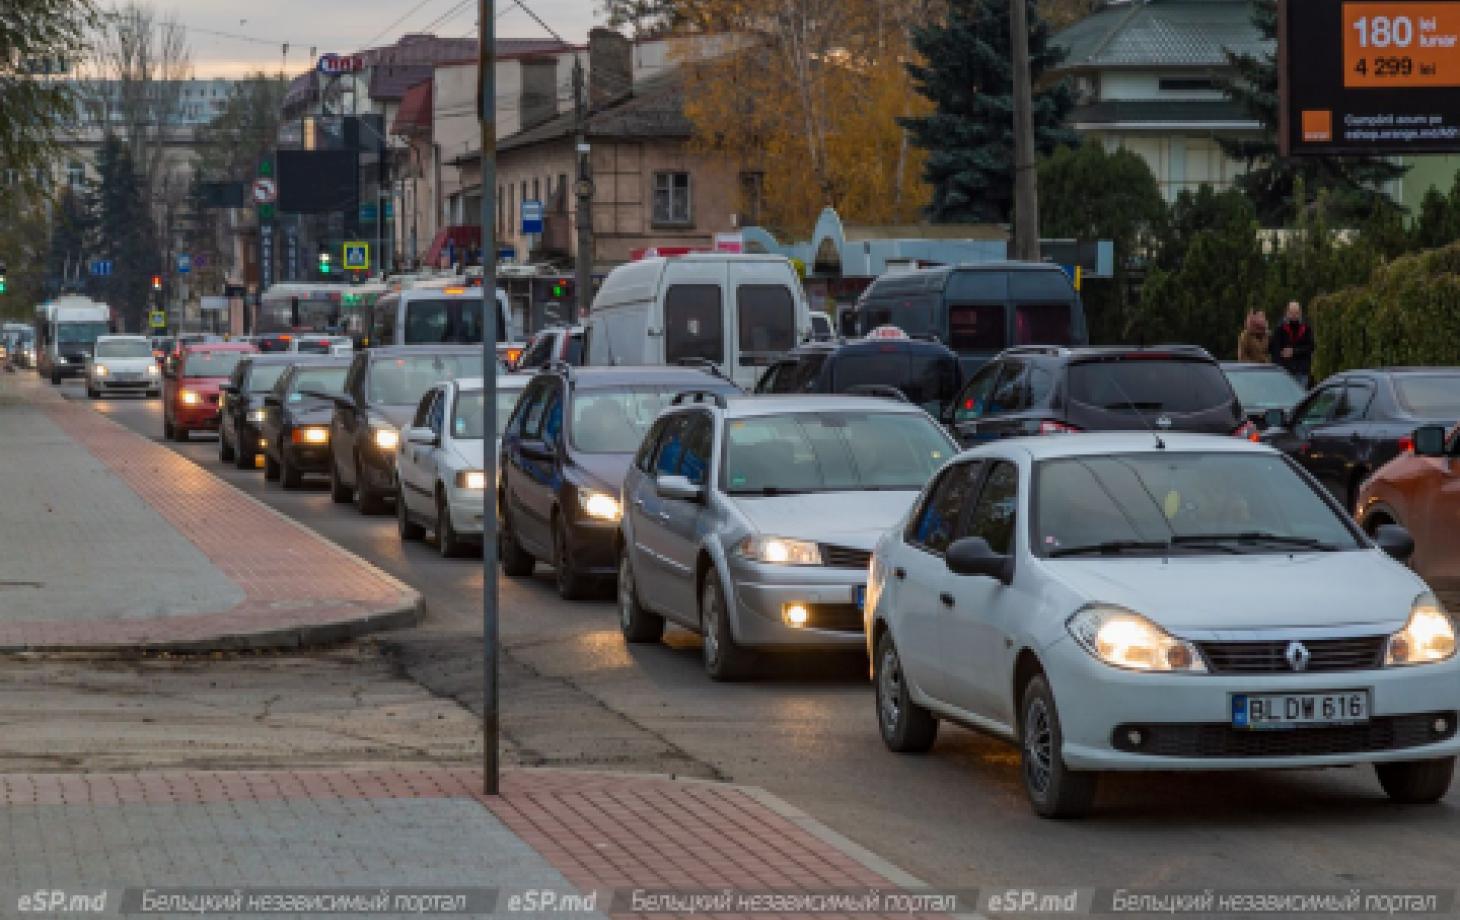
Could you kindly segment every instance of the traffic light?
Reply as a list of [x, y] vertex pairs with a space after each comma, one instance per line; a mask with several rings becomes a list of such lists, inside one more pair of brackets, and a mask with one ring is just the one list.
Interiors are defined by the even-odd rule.
[[7, 289], [7, 276], [6, 267], [2, 264], [0, 264], [0, 295], [6, 294]]
[[325, 247], [321, 246], [318, 255], [318, 265], [320, 274], [325, 275], [331, 274], [332, 270], [332, 255]]
[[155, 292], [160, 292], [162, 289], [162, 276], [158, 274], [151, 275], [151, 289]]
[[570, 298], [572, 294], [572, 282], [568, 279], [560, 278], [554, 280], [551, 284], [551, 297], [555, 300], [564, 300]]

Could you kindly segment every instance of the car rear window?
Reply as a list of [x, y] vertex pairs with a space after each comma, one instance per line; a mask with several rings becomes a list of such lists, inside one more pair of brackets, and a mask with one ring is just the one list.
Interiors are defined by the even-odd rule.
[[869, 351], [836, 357], [832, 366], [832, 392], [845, 392], [854, 387], [864, 385], [888, 385], [901, 390], [910, 402], [928, 408], [941, 406], [954, 397], [959, 385], [958, 361], [952, 356], [920, 354], [893, 346], [887, 352]]
[[1215, 363], [1197, 360], [1142, 357], [1079, 362], [1071, 365], [1068, 372], [1069, 397], [1071, 401], [1112, 411], [1194, 413], [1230, 404], [1235, 395], [1225, 376]]
[[1424, 374], [1420, 375], [1395, 375], [1394, 380], [1396, 393], [1399, 403], [1406, 413], [1414, 417], [1440, 419], [1460, 419], [1460, 374]]
[[1001, 351], [1007, 346], [1007, 331], [1006, 308], [1001, 304], [982, 305], [949, 305], [949, 347], [958, 352], [978, 351], [982, 352]]
[[235, 350], [221, 351], [190, 351], [186, 353], [183, 376], [188, 377], [209, 377], [224, 378], [230, 376], [241, 359], [249, 353]]
[[1232, 370], [1227, 372], [1227, 376], [1242, 406], [1247, 410], [1292, 407], [1303, 398], [1305, 391], [1289, 373], [1277, 368], [1267, 370]]

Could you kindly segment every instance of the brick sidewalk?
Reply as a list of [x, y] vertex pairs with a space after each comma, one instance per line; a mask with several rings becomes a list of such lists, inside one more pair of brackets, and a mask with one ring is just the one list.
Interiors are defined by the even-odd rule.
[[149, 618], [30, 621], [0, 621], [0, 651], [163, 648], [197, 650], [292, 646], [330, 642], [375, 630], [415, 624], [422, 614], [420, 593], [235, 488], [185, 458], [130, 431], [84, 406], [72, 404], [47, 390], [22, 391], [24, 397], [145, 501], [244, 593], [244, 600], [230, 609]]
[[[516, 887], [537, 884], [557, 873], [579, 892], [619, 889], [782, 891], [920, 887], [918, 882], [765, 793], [728, 785], [641, 775], [515, 770], [504, 772], [501, 797], [484, 797], [477, 769], [404, 767], [325, 771], [191, 772], [74, 775], [60, 774], [0, 775], [0, 852], [0, 881], [23, 891], [69, 879], [64, 870], [80, 867], [91, 885], [117, 887], [339, 885]], [[16, 849], [29, 839], [17, 822], [81, 824], [87, 834], [53, 834], [43, 843], [44, 859]], [[88, 866], [88, 840], [109, 840], [108, 853], [123, 839], [130, 856], [102, 858], [110, 878]], [[452, 833], [469, 836], [480, 830], [497, 840], [495, 851], [465, 853]], [[399, 824], [388, 840], [368, 839], [362, 832], [385, 815]], [[502, 840], [504, 827], [511, 842], [525, 844], [552, 869], [548, 874]], [[449, 832], [420, 833], [420, 826], [441, 824], [446, 810], [429, 802], [450, 803]], [[172, 859], [185, 849], [193, 875], [176, 871]], [[269, 858], [280, 846], [290, 848], [289, 859]], [[342, 861], [338, 841], [354, 854]]]

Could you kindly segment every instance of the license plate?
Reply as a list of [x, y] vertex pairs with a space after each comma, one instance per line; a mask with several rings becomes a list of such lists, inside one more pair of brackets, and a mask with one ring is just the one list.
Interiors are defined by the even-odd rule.
[[1368, 690], [1347, 690], [1304, 693], [1235, 694], [1230, 698], [1233, 728], [1253, 730], [1277, 730], [1319, 726], [1356, 724], [1368, 722], [1370, 718], [1370, 696]]
[[853, 587], [853, 601], [858, 610], [863, 610], [865, 606], [866, 592], [866, 585], [858, 585]]

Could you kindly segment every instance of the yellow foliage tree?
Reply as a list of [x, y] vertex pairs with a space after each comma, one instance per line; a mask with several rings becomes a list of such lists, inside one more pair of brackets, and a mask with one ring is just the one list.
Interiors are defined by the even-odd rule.
[[905, 65], [911, 54], [909, 25], [930, 15], [939, 0], [684, 0], [680, 16], [695, 32], [737, 35], [735, 52], [686, 64], [686, 112], [694, 126], [696, 148], [728, 157], [742, 172], [760, 173], [760, 223], [786, 233], [807, 233], [823, 206], [835, 207], [848, 222], [875, 224], [907, 223], [916, 220], [930, 195], [921, 180], [923, 153], [910, 146], [896, 118], [925, 113], [927, 102], [912, 90]]

